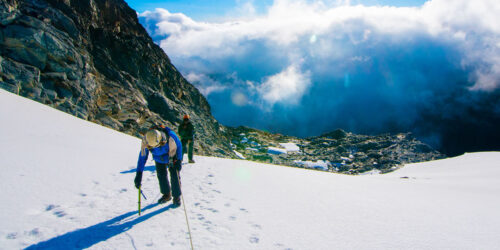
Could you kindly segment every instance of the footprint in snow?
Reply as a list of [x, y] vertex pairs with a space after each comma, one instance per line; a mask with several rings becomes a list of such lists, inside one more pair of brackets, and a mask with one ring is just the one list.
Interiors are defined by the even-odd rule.
[[47, 206], [45, 210], [48, 211], [50, 211], [55, 208], [58, 207], [58, 206], [51, 204]]
[[63, 211], [56, 211], [52, 214], [56, 215], [56, 216], [61, 218], [62, 217], [66, 216], [66, 213]]
[[86, 197], [88, 195], [84, 193], [80, 193], [79, 195], [83, 197]]
[[237, 217], [235, 216], [231, 216], [230, 215], [229, 220], [234, 221], [238, 220], [237, 219]]
[[38, 228], [36, 228], [32, 230], [29, 232], [30, 237], [31, 236], [36, 236], [40, 235], [40, 232]]
[[16, 239], [18, 235], [18, 233], [14, 232], [15, 233], [10, 233], [5, 237], [8, 239]]
[[126, 188], [122, 188], [120, 191], [120, 193], [127, 192], [127, 189]]
[[211, 232], [215, 229], [212, 227], [213, 225], [211, 221], [205, 221], [203, 224], [203, 225], [206, 231], [207, 230]]
[[259, 239], [257, 235], [254, 235], [250, 237], [249, 240], [250, 243], [258, 244], [259, 243]]
[[240, 208], [239, 210], [243, 212], [248, 213], [248, 210], [244, 208]]
[[[275, 243], [274, 246], [278, 247], [282, 248], [280, 247], [285, 247], [285, 245], [280, 243]], [[294, 250], [291, 248], [286, 248], [283, 250]]]

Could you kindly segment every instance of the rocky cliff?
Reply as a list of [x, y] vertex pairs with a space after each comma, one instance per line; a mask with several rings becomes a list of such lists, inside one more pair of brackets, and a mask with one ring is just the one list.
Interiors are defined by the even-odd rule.
[[[243, 154], [248, 159], [292, 166], [319, 168], [328, 171], [356, 174], [374, 170], [388, 172], [405, 163], [443, 158], [443, 155], [407, 134], [372, 136], [357, 135], [339, 130], [318, 137], [301, 138], [269, 133], [244, 127], [236, 128], [227, 128], [221, 125], [212, 117], [209, 104], [196, 88], [186, 81], [172, 64], [163, 50], [156, 45], [138, 21], [136, 13], [122, 0], [0, 0], [0, 87], [51, 106], [84, 119], [133, 135], [138, 136], [153, 124], [165, 124], [176, 129], [184, 114], [189, 114], [195, 126], [197, 138], [195, 146], [196, 154], [220, 156], [235, 156], [233, 149]], [[291, 141], [296, 149], [289, 152], [281, 147]]]
[[196, 149], [197, 154], [224, 156], [232, 154], [224, 129], [211, 115], [210, 107], [206, 100], [195, 87], [188, 83], [171, 63], [164, 51], [155, 44], [138, 21], [137, 14], [122, 0], [0, 0], [0, 87], [51, 106], [84, 119], [136, 136], [155, 123], [161, 123], [177, 129], [183, 114], [190, 114], [196, 129], [197, 138]]

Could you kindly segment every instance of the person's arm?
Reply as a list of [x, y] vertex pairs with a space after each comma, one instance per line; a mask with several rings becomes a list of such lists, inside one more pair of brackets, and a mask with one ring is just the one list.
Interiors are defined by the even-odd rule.
[[176, 152], [177, 159], [182, 161], [182, 155], [183, 157], [182, 150], [182, 145], [181, 141], [180, 141], [178, 136], [171, 130], [170, 129], [169, 136], [174, 139], [175, 142], [177, 147]]
[[195, 133], [193, 124], [191, 123], [189, 123], [189, 125], [190, 137], [189, 137], [192, 141], [194, 138], [194, 133]]
[[143, 148], [145, 149], [141, 149], [138, 160], [136, 172], [143, 172], [145, 165], [148, 159], [149, 152], [148, 148]]
[[145, 164], [147, 161], [149, 153], [149, 151], [146, 147], [145, 149], [144, 144], [141, 148], [141, 149], [138, 160], [136, 171], [136, 176], [134, 180], [134, 181], [136, 188], [140, 188], [142, 180], [142, 175], [144, 168]]

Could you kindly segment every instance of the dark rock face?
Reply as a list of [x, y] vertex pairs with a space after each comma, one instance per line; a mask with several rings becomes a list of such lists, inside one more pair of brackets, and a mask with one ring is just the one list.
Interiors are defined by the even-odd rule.
[[[409, 133], [389, 134], [374, 136], [359, 135], [346, 132], [340, 129], [323, 135], [304, 139], [261, 131], [244, 127], [228, 128], [231, 133], [233, 149], [241, 153], [246, 159], [277, 164], [300, 167], [316, 168], [320, 170], [350, 174], [359, 174], [370, 171], [374, 171], [378, 173], [385, 173], [397, 169], [404, 164], [440, 159], [446, 156], [442, 154], [416, 139]], [[270, 147], [283, 148], [279, 143], [295, 143], [300, 150], [284, 153], [278, 153], [274, 150], [269, 151]]]
[[195, 151], [199, 154], [222, 156], [232, 154], [224, 129], [211, 115], [209, 104], [196, 88], [186, 81], [172, 64], [166, 54], [155, 44], [138, 21], [136, 13], [122, 0], [0, 0], [0, 87], [51, 106], [84, 119], [136, 136], [153, 124], [164, 124], [175, 129], [180, 123], [182, 114], [189, 114], [195, 126], [197, 139], [195, 145]]
[[[0, 87], [51, 106], [84, 119], [136, 136], [154, 124], [165, 124], [174, 129], [178, 127], [184, 114], [190, 114], [196, 131], [195, 150], [197, 154], [220, 156], [234, 156], [229, 141], [233, 141], [233, 148], [251, 160], [305, 167], [304, 162], [322, 162], [325, 170], [345, 173], [356, 174], [376, 169], [381, 172], [388, 172], [405, 163], [443, 158], [443, 155], [407, 134], [371, 136], [357, 135], [338, 130], [316, 137], [303, 139], [264, 132], [247, 128], [225, 128], [212, 117], [209, 104], [196, 88], [186, 81], [172, 64], [166, 54], [155, 44], [138, 21], [136, 13], [122, 0], [0, 0]], [[299, 145], [300, 151], [283, 154], [270, 153], [269, 147], [280, 148], [280, 143], [293, 142]]]

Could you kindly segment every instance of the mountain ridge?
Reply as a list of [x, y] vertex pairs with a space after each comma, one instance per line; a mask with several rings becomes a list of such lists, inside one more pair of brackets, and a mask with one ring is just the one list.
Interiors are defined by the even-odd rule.
[[[180, 125], [183, 114], [191, 115], [196, 132], [195, 154], [236, 158], [234, 140], [238, 140], [238, 128], [222, 126], [212, 115], [209, 103], [196, 87], [187, 81], [171, 62], [167, 54], [154, 42], [138, 19], [137, 13], [122, 0], [0, 0], [0, 87], [79, 117], [137, 137], [153, 125], [160, 123], [175, 129]], [[345, 137], [367, 140], [368, 137], [338, 130], [313, 138], [300, 138], [276, 134], [268, 136], [277, 140], [267, 140], [261, 130], [254, 130], [267, 145], [259, 154], [244, 152], [251, 160], [266, 161], [296, 167], [296, 161], [308, 161], [327, 160], [342, 167], [341, 172], [359, 173], [374, 169], [372, 162], [379, 163], [382, 153], [388, 147], [379, 147], [377, 152], [367, 150], [362, 165], [342, 164], [342, 157], [349, 157], [348, 151], [358, 152], [357, 146], [349, 140], [339, 140]], [[385, 171], [401, 164], [445, 157], [436, 152], [424, 152], [419, 156], [414, 147], [401, 154], [392, 149], [386, 154], [387, 164], [376, 166], [380, 170]], [[306, 155], [285, 158], [268, 153], [267, 147], [278, 146], [286, 140], [298, 141]], [[345, 144], [321, 148], [321, 144], [314, 143], [329, 137]], [[412, 140], [387, 139], [385, 144], [410, 145]], [[413, 156], [404, 160], [398, 159], [411, 152]]]
[[85, 1], [69, 0], [0, 0], [0, 42], [2, 46], [0, 60], [0, 86], [10, 91], [35, 100], [87, 120], [133, 135], [138, 136], [154, 124], [160, 123], [175, 128], [181, 123], [183, 114], [189, 114], [193, 119], [198, 138], [195, 150], [197, 154], [224, 156], [232, 155], [222, 126], [212, 117], [210, 105], [202, 94], [181, 75], [161, 48], [155, 44], [138, 20], [137, 13], [122, 0], [89, 0]]

